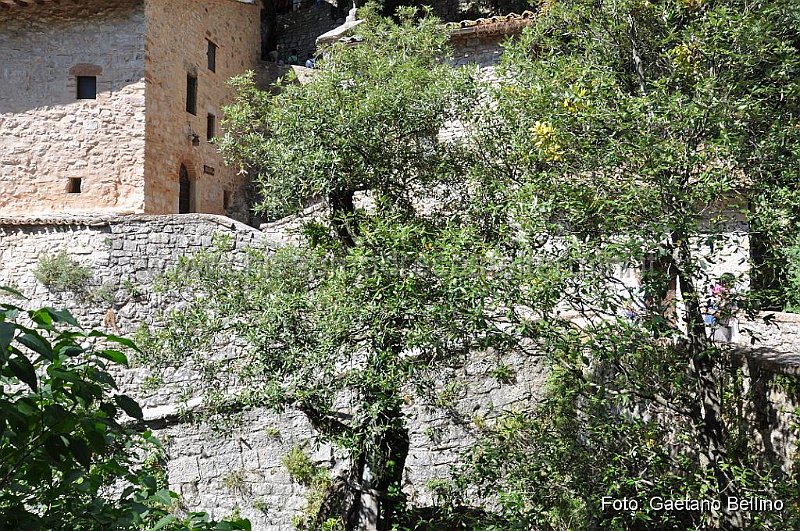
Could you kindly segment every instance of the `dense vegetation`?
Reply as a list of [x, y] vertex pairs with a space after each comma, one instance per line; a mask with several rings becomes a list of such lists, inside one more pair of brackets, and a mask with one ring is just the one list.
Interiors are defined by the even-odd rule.
[[[68, 312], [45, 308], [26, 311], [13, 304], [3, 303], [0, 307], [0, 529], [9, 531], [106, 530], [162, 529], [175, 531], [248, 530], [250, 524], [241, 520], [213, 522], [203, 513], [188, 514], [180, 509], [178, 496], [166, 489], [160, 444], [150, 432], [120, 421], [124, 414], [131, 420], [142, 420], [142, 412], [136, 401], [118, 392], [108, 365], [127, 365], [126, 355], [115, 347], [126, 349], [136, 348], [129, 340], [101, 333], [83, 331]], [[1, 287], [4, 296], [20, 294]]]
[[[405, 8], [394, 23], [366, 11], [360, 46], [333, 45], [309, 84], [287, 84], [279, 95], [259, 93], [247, 79], [237, 81], [241, 96], [228, 110], [223, 150], [230, 160], [255, 173], [264, 197], [260, 210], [274, 218], [320, 204], [300, 243], [272, 254], [252, 252], [243, 264], [234, 264], [226, 246], [185, 261], [167, 279], [167, 289], [193, 294], [193, 303], [172, 315], [168, 329], [153, 332], [146, 359], [155, 366], [193, 364], [208, 383], [207, 405], [220, 411], [242, 406], [297, 407], [306, 414], [321, 435], [349, 453], [350, 470], [338, 479], [300, 465], [297, 478], [322, 490], [296, 525], [306, 529], [422, 527], [402, 495], [402, 473], [410, 441], [402, 409], [409, 389], [424, 397], [441, 365], [459, 365], [470, 351], [500, 360], [509, 351], [546, 360], [551, 371], [548, 395], [540, 407], [494, 419], [450, 493], [450, 505], [439, 514], [462, 514], [458, 505], [476, 505], [475, 489], [488, 497], [487, 516], [455, 517], [434, 526], [497, 529], [787, 529], [798, 525], [797, 507], [787, 502], [799, 486], [769, 445], [754, 437], [755, 391], [745, 392], [745, 364], [711, 334], [706, 324], [710, 312], [718, 328], [738, 312], [785, 300], [785, 284], [771, 281], [787, 277], [787, 244], [797, 236], [800, 7], [789, 1], [565, 1], [550, 3], [531, 29], [505, 49], [499, 84], [483, 83], [472, 69], [455, 70], [446, 65], [447, 37], [436, 20]], [[603, 496], [644, 500], [654, 497], [720, 500], [722, 508], [703, 511], [616, 510], [603, 504]], [[724, 266], [725, 255], [745, 247], [740, 228], [755, 239], [757, 290], [750, 290], [741, 264]], [[727, 497], [785, 500], [786, 508], [778, 513], [726, 510]], [[226, 358], [209, 356], [216, 346], [235, 337], [241, 349]], [[459, 125], [464, 132], [460, 140], [436, 140], [441, 130]], [[639, 272], [637, 282], [624, 282], [621, 269]], [[713, 289], [718, 299], [712, 310], [706, 300]]]

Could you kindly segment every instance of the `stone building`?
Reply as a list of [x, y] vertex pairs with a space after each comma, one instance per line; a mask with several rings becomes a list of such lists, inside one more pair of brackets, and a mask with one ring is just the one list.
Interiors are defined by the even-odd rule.
[[226, 166], [211, 141], [218, 134], [221, 109], [234, 95], [226, 80], [256, 67], [260, 53], [260, 5], [254, 0], [0, 0], [0, 170], [0, 215], [37, 215], [53, 213], [160, 214], [195, 212], [224, 214], [231, 206], [238, 184], [237, 172]]

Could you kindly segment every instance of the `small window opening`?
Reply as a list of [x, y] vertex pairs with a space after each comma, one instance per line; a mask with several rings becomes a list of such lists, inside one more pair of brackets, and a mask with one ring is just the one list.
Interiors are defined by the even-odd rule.
[[81, 193], [82, 179], [80, 178], [69, 178], [67, 190], [68, 193]]
[[230, 191], [226, 190], [223, 193], [223, 207], [226, 211], [227, 210], [231, 207], [232, 199], [232, 195]]
[[208, 69], [213, 72], [217, 71], [216, 70], [216, 63], [217, 45], [211, 41], [207, 39], [207, 49]]
[[187, 74], [187, 81], [186, 104], [186, 111], [191, 114], [196, 115], [197, 103], [197, 94], [198, 84], [197, 77], [192, 74]]
[[210, 141], [215, 138], [216, 134], [216, 119], [215, 115], [209, 113], [207, 117], [207, 140]]
[[97, 89], [96, 76], [77, 76], [77, 99], [96, 99]]

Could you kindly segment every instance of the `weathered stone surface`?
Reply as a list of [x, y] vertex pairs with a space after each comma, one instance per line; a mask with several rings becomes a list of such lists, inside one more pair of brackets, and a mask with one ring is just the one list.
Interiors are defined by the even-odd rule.
[[[48, 3], [5, 10], [0, 22], [0, 83], [3, 87], [0, 104], [0, 214], [97, 213], [177, 213], [180, 165], [185, 164], [192, 182], [191, 201], [194, 212], [226, 213], [225, 196], [228, 192], [228, 213], [246, 220], [248, 214], [234, 195], [242, 188], [242, 177], [223, 164], [222, 157], [206, 138], [208, 114], [216, 116], [218, 135], [223, 106], [232, 101], [233, 89], [226, 83], [231, 77], [256, 68], [260, 51], [260, 10], [257, 4], [225, 0], [89, 0], [78, 2]], [[97, 76], [97, 99], [77, 99], [77, 76]], [[196, 74], [198, 81], [196, 116], [186, 112], [187, 73]], [[207, 40], [217, 44], [216, 72], [208, 69]], [[68, 193], [70, 179], [82, 179], [80, 193]]]
[[[73, 4], [33, 6], [6, 11], [0, 21], [0, 87], [0, 172], [0, 213], [9, 213], [105, 211], [134, 212], [144, 209], [145, 103], [144, 4], [134, 0], [114, 0], [106, 2], [90, 1]], [[76, 75], [97, 75], [97, 100], [76, 100]], [[67, 194], [69, 178], [83, 178], [80, 194]], [[88, 74], [88, 64], [95, 74]]]
[[[142, 216], [24, 221], [0, 220], [0, 285], [12, 285], [32, 299], [24, 304], [69, 308], [84, 326], [130, 335], [143, 323], [157, 324], [159, 313], [176, 303], [153, 290], [152, 280], [182, 257], [206, 248], [214, 234], [230, 235], [237, 253], [249, 246], [269, 246], [294, 240], [289, 229], [300, 222], [296, 219], [265, 227], [263, 232], [223, 217], [199, 214], [178, 216]], [[155, 432], [167, 442], [169, 487], [181, 494], [188, 508], [211, 511], [215, 516], [224, 516], [236, 508], [253, 521], [255, 530], [277, 531], [291, 529], [291, 517], [305, 506], [305, 490], [290, 480], [280, 460], [293, 446], [305, 445], [315, 461], [330, 467], [335, 475], [346, 463], [329, 445], [318, 445], [309, 422], [300, 412], [290, 410], [280, 415], [262, 410], [252, 411], [220, 431], [180, 421], [179, 409], [197, 406], [197, 399], [182, 403], [180, 390], [168, 387], [145, 392], [142, 385], [149, 374], [144, 368], [117, 372], [119, 387], [135, 396], [144, 406], [146, 418], [159, 428]], [[473, 445], [483, 421], [508, 410], [523, 410], [532, 406], [542, 390], [544, 372], [538, 359], [519, 356], [502, 360], [513, 367], [517, 375], [514, 383], [499, 383], [491, 374], [498, 361], [492, 353], [474, 353], [462, 368], [445, 370], [435, 378], [439, 384], [423, 397], [409, 389], [405, 411], [411, 442], [403, 486], [413, 502], [425, 505], [433, 502], [427, 481], [448, 476], [462, 451]], [[94, 277], [88, 294], [53, 293], [36, 281], [33, 275], [39, 256], [64, 250], [80, 264], [91, 267]], [[181, 370], [162, 375], [168, 381], [192, 376]], [[108, 291], [104, 298], [90, 292], [103, 286]]]
[[304, 7], [297, 11], [277, 15], [276, 25], [277, 33], [276, 45], [277, 59], [286, 62], [292, 50], [297, 50], [299, 64], [303, 65], [309, 53], [315, 54], [317, 37], [337, 27], [341, 21], [338, 17], [338, 12], [324, 2], [322, 5], [313, 5]]

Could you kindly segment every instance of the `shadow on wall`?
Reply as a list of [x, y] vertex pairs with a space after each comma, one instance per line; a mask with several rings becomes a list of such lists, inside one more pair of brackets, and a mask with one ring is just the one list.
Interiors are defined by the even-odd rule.
[[[281, 61], [287, 64], [304, 64], [308, 54], [316, 54], [316, 38], [345, 22], [346, 11], [342, 7], [338, 8], [324, 1], [304, 0], [294, 10], [292, 1], [289, 0], [273, 7], [271, 11], [265, 8], [265, 17], [274, 17], [262, 21], [262, 59], [275, 62]], [[339, 2], [344, 6], [349, 2]]]
[[[3, 10], [4, 17], [0, 19], [0, 88], [0, 115], [22, 113], [30, 110], [67, 105], [94, 97], [102, 101], [132, 85], [144, 82], [144, 3], [125, 0], [113, 0], [102, 2], [88, 0], [79, 4], [45, 4]], [[145, 102], [130, 101], [133, 105]]]
[[[86, 109], [86, 105], [96, 101], [98, 109], [107, 109], [110, 103], [116, 110], [125, 111], [138, 107], [143, 114], [145, 108], [144, 93], [144, 77], [127, 83], [114, 84], [106, 91], [98, 91], [94, 98], [83, 99], [77, 97], [77, 84], [73, 83], [68, 86], [68, 91], [57, 96], [53, 94], [44, 95], [38, 94], [33, 97], [4, 98], [0, 96], [0, 123], [14, 115], [21, 115], [30, 114], [41, 120], [42, 112], [52, 112], [61, 116], [66, 111], [68, 116], [72, 110]], [[76, 119], [86, 118], [97, 121], [98, 117], [97, 112], [86, 116], [77, 113], [73, 115]], [[137, 91], [136, 84], [141, 86], [139, 99], [135, 99], [134, 95]], [[121, 95], [128, 97], [126, 101], [117, 101], [117, 97]], [[13, 85], [4, 85], [5, 80], [0, 76], [0, 86], [4, 87]], [[98, 79], [97, 84], [102, 84]], [[21, 92], [26, 90], [21, 88]], [[44, 125], [38, 123], [34, 125]]]

